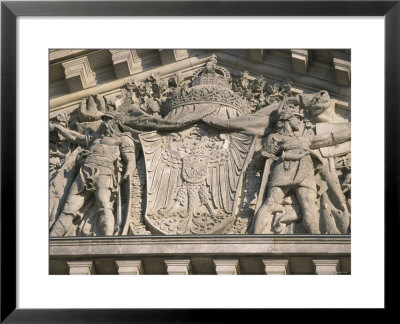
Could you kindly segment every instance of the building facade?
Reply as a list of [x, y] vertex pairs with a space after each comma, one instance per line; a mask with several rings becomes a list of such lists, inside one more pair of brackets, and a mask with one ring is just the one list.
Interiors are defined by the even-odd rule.
[[106, 49], [72, 50], [63, 49], [49, 51], [50, 188], [49, 192], [50, 274], [351, 274], [350, 240], [351, 196], [351, 67], [350, 50], [306, 50], [224, 49], [220, 50], [190, 49]]

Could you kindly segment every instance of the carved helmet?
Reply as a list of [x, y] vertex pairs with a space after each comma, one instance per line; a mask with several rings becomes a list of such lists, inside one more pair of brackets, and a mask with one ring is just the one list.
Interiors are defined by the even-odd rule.
[[114, 125], [120, 132], [124, 132], [125, 130], [123, 126], [123, 123], [119, 114], [115, 112], [110, 111], [105, 113], [104, 112], [101, 116], [102, 121], [112, 120]]

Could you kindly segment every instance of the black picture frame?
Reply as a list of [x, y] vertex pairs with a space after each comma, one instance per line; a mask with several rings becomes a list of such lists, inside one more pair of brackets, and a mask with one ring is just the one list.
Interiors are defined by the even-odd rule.
[[[385, 22], [385, 309], [391, 309], [396, 299], [390, 299], [390, 293], [398, 281], [398, 276], [389, 264], [394, 259], [388, 255], [389, 241], [399, 235], [399, 183], [400, 177], [399, 168], [400, 142], [399, 144], [400, 109], [400, 1], [394, 1], [146, 1], [84, 1], [80, 2], [40, 1], [2, 1], [1, 6], [1, 318], [1, 322], [10, 323], [91, 323], [166, 322], [182, 323], [207, 322], [235, 322], [241, 310], [214, 310], [211, 316], [208, 310], [177, 310], [97, 309], [16, 309], [16, 302], [16, 189], [16, 165], [17, 161], [16, 152], [16, 80], [16, 43], [17, 39], [16, 20], [18, 16], [385, 16]], [[251, 317], [255, 318], [263, 310], [252, 310]]]

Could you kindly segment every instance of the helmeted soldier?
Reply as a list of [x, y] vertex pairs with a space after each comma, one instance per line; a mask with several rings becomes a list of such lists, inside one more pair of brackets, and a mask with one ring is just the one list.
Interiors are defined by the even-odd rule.
[[348, 133], [316, 135], [304, 119], [299, 106], [299, 101], [297, 97], [285, 98], [278, 108], [279, 119], [277, 123], [277, 132], [267, 137], [267, 144], [262, 153], [267, 159], [274, 160], [275, 164], [269, 178], [267, 194], [265, 199], [260, 208], [255, 215], [251, 230], [254, 234], [273, 233], [273, 220], [275, 212], [283, 212], [282, 201], [290, 190], [294, 191], [300, 204], [303, 216], [303, 226], [308, 233], [320, 234], [319, 221], [319, 215], [315, 203], [317, 196], [315, 173], [322, 167], [323, 161], [311, 150], [324, 146], [335, 145], [348, 139]]
[[[97, 224], [99, 229], [100, 235], [113, 235], [117, 228], [115, 225], [114, 206], [115, 199], [118, 195], [119, 185], [121, 181], [125, 181], [132, 175], [136, 168], [135, 145], [131, 136], [127, 133], [123, 133], [123, 127], [117, 116], [106, 112], [102, 117], [103, 122], [98, 131], [90, 135], [84, 135], [55, 124], [50, 124], [50, 131], [56, 130], [65, 137], [68, 141], [85, 146], [87, 150], [82, 151], [77, 160], [80, 165], [79, 172], [72, 184], [64, 205], [58, 218], [52, 227], [50, 232], [50, 236], [62, 236], [69, 232], [74, 225], [78, 225], [81, 221], [82, 217], [79, 211], [84, 206], [85, 202], [93, 196], [95, 197], [97, 208]], [[90, 236], [93, 233], [83, 233]]]

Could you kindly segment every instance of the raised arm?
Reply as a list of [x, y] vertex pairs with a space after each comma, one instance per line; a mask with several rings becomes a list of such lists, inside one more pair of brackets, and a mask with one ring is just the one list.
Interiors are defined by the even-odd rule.
[[52, 131], [56, 130], [65, 137], [66, 140], [70, 142], [82, 145], [87, 145], [87, 138], [86, 136], [74, 131], [66, 129], [60, 125], [56, 124], [50, 123], [50, 131]]
[[311, 149], [315, 149], [327, 146], [331, 146], [345, 142], [351, 139], [351, 134], [350, 127], [349, 127], [345, 129], [334, 130], [330, 132], [325, 133], [312, 136], [311, 141], [310, 147]]

